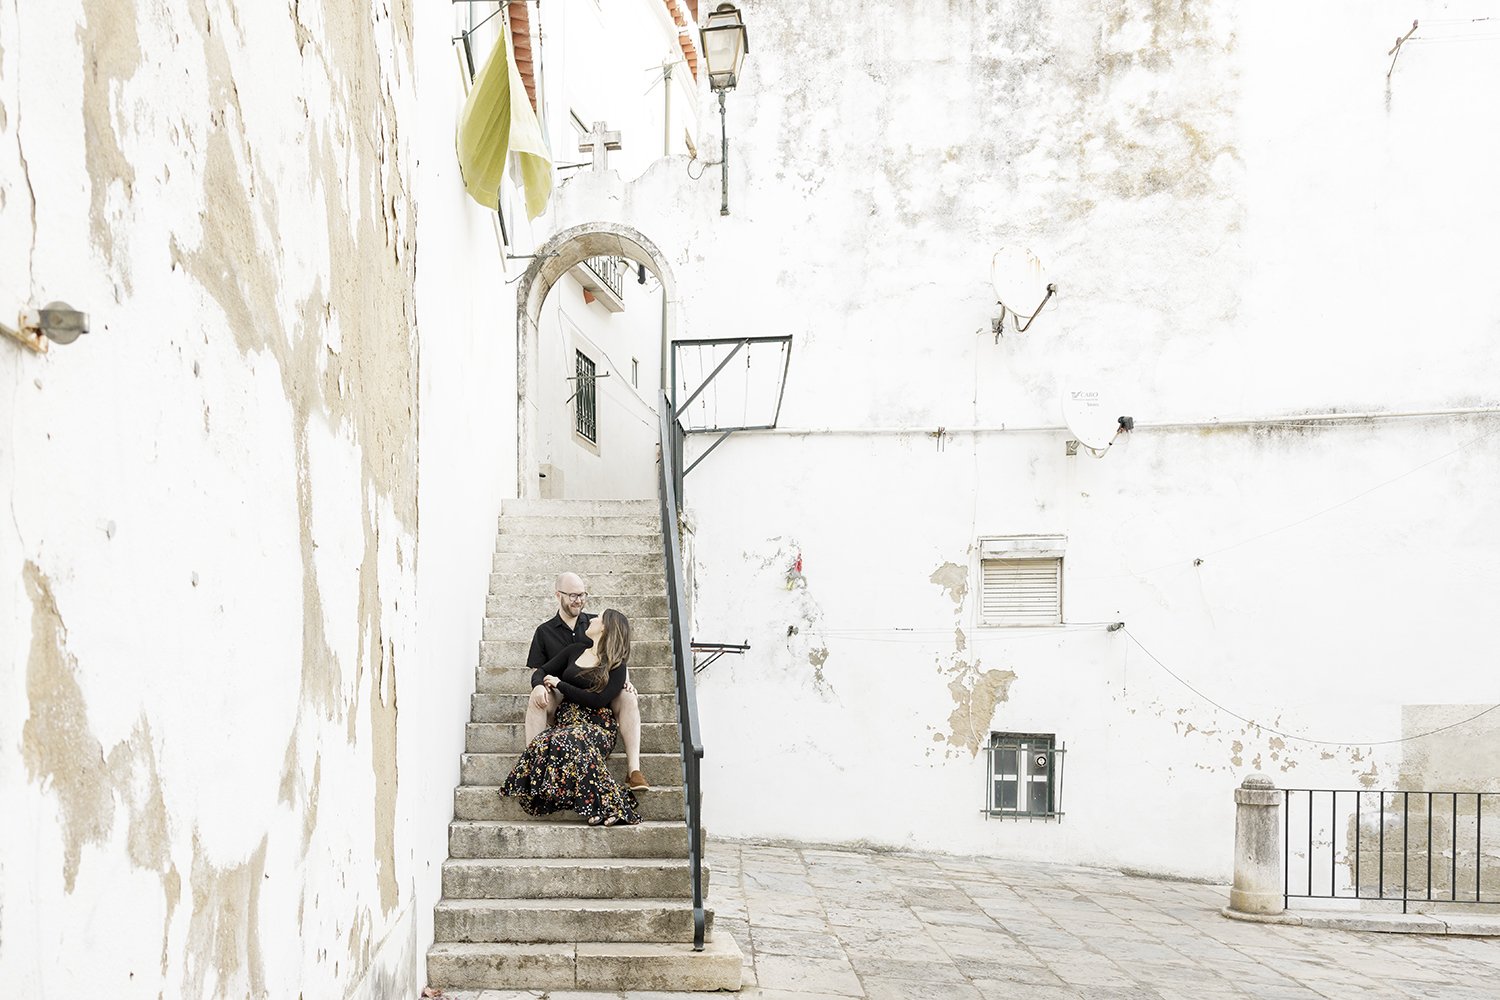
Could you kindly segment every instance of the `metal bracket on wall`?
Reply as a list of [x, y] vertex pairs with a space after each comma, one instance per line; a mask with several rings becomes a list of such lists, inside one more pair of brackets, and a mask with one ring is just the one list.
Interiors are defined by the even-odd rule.
[[[673, 412], [677, 417], [680, 435], [718, 433], [717, 439], [680, 472], [680, 476], [684, 477], [732, 434], [741, 431], [770, 430], [776, 428], [785, 393], [787, 375], [791, 358], [791, 335], [698, 339], [673, 341], [672, 368], [671, 373]], [[774, 410], [768, 423], [687, 428], [682, 426], [681, 414], [707, 389], [731, 361], [743, 351], [756, 345], [779, 344], [782, 356], [779, 368], [779, 385]], [[730, 349], [712, 370], [684, 401], [676, 403], [677, 350], [686, 347], [719, 347], [730, 346]]]
[[[694, 658], [694, 674], [699, 673], [725, 653], [742, 654], [750, 648], [749, 643], [733, 644], [693, 642], [690, 645]], [[698, 657], [700, 653], [707, 654], [701, 661]]]
[[1034, 311], [1022, 322], [1022, 316], [1014, 310], [1000, 302], [1000, 315], [991, 322], [996, 344], [1004, 329], [1005, 316], [1008, 312], [1013, 317], [1016, 333], [1025, 333], [1034, 320], [1050, 300], [1057, 292], [1057, 286], [1050, 282], [1046, 287], [1046, 294]]

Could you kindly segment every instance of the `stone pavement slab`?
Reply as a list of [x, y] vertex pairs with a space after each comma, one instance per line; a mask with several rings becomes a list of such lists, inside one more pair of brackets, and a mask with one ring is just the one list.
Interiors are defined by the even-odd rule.
[[[1246, 923], [1223, 918], [1228, 887], [1159, 880], [1088, 868], [997, 860], [714, 841], [709, 848], [717, 933], [732, 935], [745, 955], [744, 1000], [1353, 1000], [1500, 1000], [1500, 940], [1462, 935], [1406, 935], [1285, 923]], [[501, 991], [449, 992], [450, 1000], [667, 1000], [723, 994]], [[1496, 917], [1443, 917], [1452, 924], [1481, 927]]]

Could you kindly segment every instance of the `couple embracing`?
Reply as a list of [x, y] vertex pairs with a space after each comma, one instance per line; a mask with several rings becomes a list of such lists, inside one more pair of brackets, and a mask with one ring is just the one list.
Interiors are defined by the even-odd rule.
[[[583, 610], [588, 595], [582, 579], [573, 573], [562, 573], [554, 584], [559, 613], [537, 627], [526, 663], [533, 671], [525, 724], [527, 745], [499, 793], [517, 798], [525, 812], [536, 816], [571, 808], [591, 825], [635, 824], [642, 820], [635, 792], [650, 789], [640, 770], [640, 715], [636, 691], [628, 679], [627, 664], [630, 653], [630, 624], [625, 616], [612, 608], [595, 617]], [[618, 736], [624, 744], [629, 774], [623, 786], [609, 774], [606, 762]]]

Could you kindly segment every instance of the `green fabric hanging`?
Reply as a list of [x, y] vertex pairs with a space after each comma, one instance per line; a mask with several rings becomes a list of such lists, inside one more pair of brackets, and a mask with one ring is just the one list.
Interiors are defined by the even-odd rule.
[[459, 118], [456, 143], [459, 162], [466, 189], [475, 202], [493, 210], [498, 209], [500, 185], [509, 153], [516, 153], [528, 218], [533, 219], [544, 212], [552, 189], [552, 165], [540, 126], [512, 56], [508, 32], [502, 23], [494, 49], [476, 77]]

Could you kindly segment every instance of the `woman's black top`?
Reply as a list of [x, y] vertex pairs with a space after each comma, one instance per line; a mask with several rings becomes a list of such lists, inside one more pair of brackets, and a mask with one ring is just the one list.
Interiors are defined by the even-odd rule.
[[535, 670], [531, 679], [532, 688], [543, 683], [543, 678], [548, 674], [559, 677], [558, 689], [566, 700], [591, 708], [599, 708], [609, 706], [622, 690], [626, 680], [627, 665], [623, 663], [609, 673], [606, 687], [596, 692], [579, 686], [576, 682], [587, 672], [579, 668], [575, 661], [593, 643], [575, 643], [567, 646], [557, 655]]

